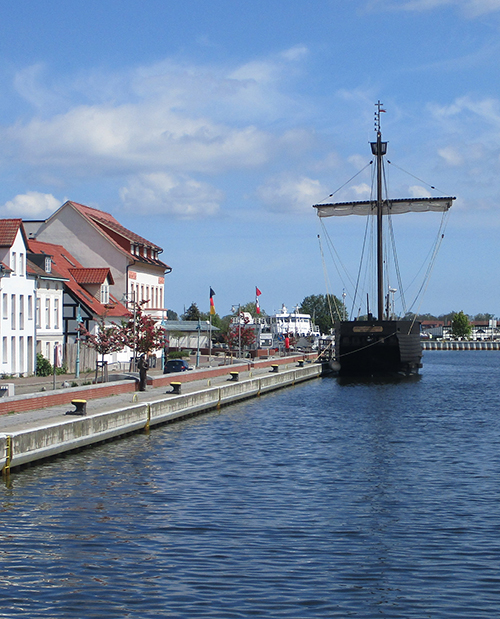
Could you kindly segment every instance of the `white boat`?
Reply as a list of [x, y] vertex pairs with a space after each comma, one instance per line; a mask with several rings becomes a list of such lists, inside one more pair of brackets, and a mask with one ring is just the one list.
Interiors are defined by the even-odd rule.
[[311, 318], [310, 314], [299, 312], [299, 308], [297, 305], [291, 313], [283, 303], [281, 310], [277, 313], [260, 319], [260, 348], [278, 348], [282, 347], [287, 336], [291, 339], [291, 345], [296, 348], [317, 348], [319, 340], [321, 336], [319, 329], [315, 326]]

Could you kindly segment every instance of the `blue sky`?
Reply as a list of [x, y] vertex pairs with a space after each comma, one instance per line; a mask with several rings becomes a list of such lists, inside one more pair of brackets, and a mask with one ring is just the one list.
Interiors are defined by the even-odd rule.
[[[430, 195], [429, 184], [438, 188], [440, 194], [457, 196], [424, 299], [413, 308], [438, 314], [454, 310], [500, 314], [500, 292], [495, 269], [500, 260], [500, 104], [499, 100], [500, 0], [261, 0], [110, 1], [71, 3], [61, 0], [20, 0], [0, 7], [0, 217], [46, 218], [68, 198], [110, 212], [126, 226], [164, 248], [163, 260], [174, 269], [167, 277], [167, 306], [180, 313], [192, 302], [208, 312], [209, 286], [216, 290], [215, 305], [220, 316], [230, 312], [231, 305], [254, 300], [255, 285], [262, 291], [261, 306], [270, 314], [284, 303], [291, 307], [308, 295], [329, 292], [351, 295], [348, 283], [328, 264], [329, 283], [327, 288], [317, 237], [323, 233], [311, 204], [322, 201], [369, 162], [375, 101], [384, 103], [383, 136], [389, 143], [389, 192], [392, 197]], [[441, 223], [438, 214], [400, 215], [394, 223], [403, 282], [415, 280]], [[351, 276], [355, 279], [364, 227], [359, 217], [327, 219], [326, 227]], [[370, 175], [367, 171], [335, 195], [338, 200], [369, 197]]]

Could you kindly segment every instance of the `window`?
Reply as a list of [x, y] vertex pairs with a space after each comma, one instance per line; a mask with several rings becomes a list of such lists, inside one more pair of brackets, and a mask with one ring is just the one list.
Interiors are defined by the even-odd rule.
[[101, 297], [100, 301], [103, 305], [109, 303], [109, 287], [107, 283], [103, 283], [101, 286], [100, 297]]
[[12, 252], [11, 257], [11, 268], [13, 272], [14, 276], [16, 273], [16, 252]]
[[27, 306], [28, 320], [32, 320], [33, 318], [33, 299], [32, 295], [28, 295], [27, 300]]
[[46, 296], [45, 303], [45, 327], [46, 329], [50, 329], [50, 298]]
[[141, 285], [140, 299], [141, 303], [144, 299], [144, 285]]
[[59, 329], [59, 299], [55, 298], [57, 299], [54, 299], [54, 329]]
[[3, 337], [2, 340], [2, 359], [3, 363], [7, 363], [8, 361], [8, 341], [7, 337]]
[[52, 261], [50, 257], [46, 257], [45, 260], [45, 272], [47, 273], [51, 273], [51, 265]]
[[15, 295], [11, 295], [11, 329], [15, 329], [16, 327], [16, 300]]
[[4, 319], [8, 319], [8, 295], [5, 293], [3, 293], [3, 310], [2, 308], [3, 317]]
[[24, 328], [24, 295], [20, 295], [19, 300], [19, 329], [23, 330]]
[[19, 256], [19, 272], [20, 276], [24, 276], [24, 254], [20, 253]]
[[36, 328], [40, 328], [41, 326], [41, 317], [40, 302], [40, 298], [36, 298], [35, 313]]

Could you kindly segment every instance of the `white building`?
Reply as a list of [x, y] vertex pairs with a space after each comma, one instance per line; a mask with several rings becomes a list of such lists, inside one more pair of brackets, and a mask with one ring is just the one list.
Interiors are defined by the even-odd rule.
[[64, 360], [63, 349], [64, 336], [63, 327], [63, 294], [65, 278], [53, 270], [51, 257], [42, 253], [34, 253], [28, 244], [29, 250], [27, 264], [28, 275], [35, 280], [36, 297], [35, 302], [35, 331], [36, 353], [40, 353], [52, 364], [62, 365]]
[[125, 296], [131, 310], [133, 302], [142, 303], [145, 311], [160, 320], [166, 316], [164, 297], [165, 274], [171, 272], [171, 268], [159, 259], [163, 249], [125, 228], [110, 214], [75, 202], [67, 201], [45, 221], [25, 221], [24, 225], [30, 239], [51, 243], [62, 243], [81, 264], [110, 268], [113, 282], [110, 286], [110, 293], [120, 300]]
[[27, 240], [21, 219], [0, 219], [0, 308], [1, 312], [0, 325], [0, 374], [21, 376], [33, 374], [35, 367], [35, 279], [27, 275]]

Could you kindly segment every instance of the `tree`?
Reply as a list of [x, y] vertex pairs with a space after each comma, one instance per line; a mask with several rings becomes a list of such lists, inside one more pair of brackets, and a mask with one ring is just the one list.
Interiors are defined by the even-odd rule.
[[[216, 313], [211, 316], [211, 322], [212, 326], [219, 328], [221, 324], [221, 320], [220, 316]], [[201, 321], [210, 322], [210, 314], [207, 312], [203, 312], [201, 313], [200, 314], [200, 319]]]
[[169, 309], [168, 311], [167, 309], [167, 318], [168, 320], [177, 321], [179, 320], [178, 314], [174, 311]]
[[334, 295], [321, 295], [311, 295], [304, 298], [300, 308], [300, 312], [310, 314], [313, 322], [319, 327], [322, 334], [329, 334], [336, 321], [347, 319], [347, 313], [342, 302]]
[[494, 319], [494, 315], [490, 313], [478, 313], [480, 314], [476, 314], [473, 318], [474, 321], [481, 322], [485, 322], [483, 323], [489, 322], [489, 321]]
[[452, 322], [452, 334], [455, 338], [468, 337], [470, 336], [472, 329], [468, 316], [461, 311], [454, 315]]
[[[100, 316], [97, 322], [97, 326], [95, 334], [90, 332], [80, 323], [78, 330], [80, 333], [82, 344], [95, 350], [97, 355], [101, 355], [101, 366], [104, 367], [104, 355], [122, 350], [126, 344], [125, 335], [122, 328], [114, 323], [106, 324], [106, 316]], [[99, 360], [97, 358], [96, 363], [96, 379], [98, 375]]]
[[250, 326], [246, 325], [240, 325], [236, 324], [230, 328], [228, 332], [225, 336], [225, 339], [230, 348], [238, 348], [241, 342], [241, 348], [244, 348], [245, 346], [250, 347], [255, 341], [255, 331]]
[[123, 337], [126, 345], [130, 348], [134, 350], [136, 354], [149, 354], [161, 348], [165, 345], [165, 339], [166, 333], [164, 327], [157, 323], [157, 321], [148, 314], [144, 313], [142, 308], [143, 302], [136, 305], [135, 312], [127, 321], [122, 324]]
[[201, 314], [199, 309], [196, 303], [193, 302], [187, 310], [181, 316], [182, 320], [191, 321], [196, 321], [200, 319], [201, 319]]

